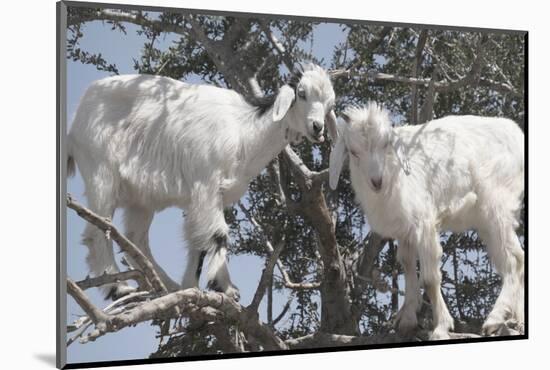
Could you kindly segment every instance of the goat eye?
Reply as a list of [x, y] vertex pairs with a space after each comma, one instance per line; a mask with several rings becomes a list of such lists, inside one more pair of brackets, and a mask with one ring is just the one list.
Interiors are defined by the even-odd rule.
[[304, 90], [300, 89], [297, 93], [298, 97], [304, 100], [306, 99], [306, 94]]

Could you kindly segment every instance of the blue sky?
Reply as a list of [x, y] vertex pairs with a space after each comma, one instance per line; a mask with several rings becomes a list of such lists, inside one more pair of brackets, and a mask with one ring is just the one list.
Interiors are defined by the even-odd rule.
[[[155, 337], [156, 328], [144, 323], [132, 328], [127, 328], [119, 333], [109, 334], [92, 343], [82, 344], [75, 342], [68, 348], [67, 357], [69, 363], [96, 361], [104, 361], [145, 358], [158, 347], [158, 341]], [[111, 26], [95, 20], [81, 27], [84, 35], [80, 42], [80, 48], [90, 52], [100, 52], [109, 63], [115, 63], [121, 74], [135, 73], [132, 58], [139, 56], [145, 38], [136, 34], [137, 26], [127, 24], [127, 35], [111, 30]], [[160, 264], [175, 281], [179, 282], [183, 274], [186, 259], [183, 238], [181, 210], [172, 208], [156, 214], [150, 232], [150, 243], [154, 256]], [[231, 256], [229, 267], [233, 281], [241, 290], [241, 302], [245, 305], [249, 304], [257, 286], [265, 260], [252, 256]], [[88, 270], [85, 260], [87, 248], [80, 244], [80, 240], [85, 224], [73, 211], [68, 210], [67, 221], [68, 225], [67, 240], [67, 275], [76, 281], [86, 277]], [[89, 84], [93, 81], [108, 76], [108, 73], [97, 71], [94, 66], [81, 64], [69, 60], [67, 64], [67, 113], [69, 128], [80, 98]], [[314, 27], [313, 42], [305, 44], [306, 50], [310, 51], [319, 59], [323, 58], [325, 64], [330, 63], [334, 47], [345, 39], [346, 34], [338, 24], [324, 23]], [[80, 202], [86, 204], [83, 183], [79, 173], [75, 177], [68, 179], [67, 190]], [[83, 312], [70, 297], [67, 304], [68, 322], [72, 321]], [[287, 300], [286, 296], [278, 294], [274, 300], [274, 313], [278, 314]], [[106, 305], [101, 296], [96, 290], [87, 290], [93, 302], [102, 307]], [[156, 45], [162, 48], [167, 48], [175, 36], [169, 34]], [[114, 219], [115, 224], [121, 228], [121, 211], [116, 211]], [[260, 307], [260, 316], [265, 319], [265, 301]], [[201, 83], [195, 76], [187, 81], [194, 83]]]

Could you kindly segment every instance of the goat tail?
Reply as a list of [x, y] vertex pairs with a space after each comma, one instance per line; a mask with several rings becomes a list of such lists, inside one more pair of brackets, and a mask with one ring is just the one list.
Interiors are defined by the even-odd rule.
[[72, 154], [71, 146], [70, 142], [70, 138], [69, 138], [67, 146], [67, 154], [68, 152], [67, 159], [67, 177], [71, 177], [74, 176], [76, 169], [76, 163], [73, 155]]

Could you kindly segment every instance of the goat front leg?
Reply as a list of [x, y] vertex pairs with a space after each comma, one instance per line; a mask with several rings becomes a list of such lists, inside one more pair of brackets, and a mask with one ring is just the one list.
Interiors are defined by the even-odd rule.
[[240, 298], [239, 292], [230, 279], [226, 257], [229, 239], [228, 228], [224, 218], [222, 196], [218, 188], [202, 184], [195, 184], [192, 192], [191, 203], [187, 211], [184, 225], [188, 251], [187, 265], [182, 284], [182, 288], [198, 287], [204, 259], [208, 260], [207, 276], [209, 288], [222, 292], [236, 300]]
[[487, 318], [482, 327], [482, 333], [485, 335], [498, 335], [499, 330], [506, 326], [506, 321], [511, 319], [516, 321], [519, 327], [524, 325], [524, 254], [519, 240], [512, 225], [503, 225], [500, 229], [498, 225], [489, 232], [481, 232], [483, 238], [487, 246], [490, 257], [502, 279], [503, 285], [500, 293], [493, 308]]
[[431, 303], [433, 315], [433, 323], [434, 329], [429, 340], [435, 340], [450, 339], [449, 332], [454, 329], [454, 322], [444, 301], [441, 291], [441, 283], [442, 279], [439, 265], [442, 254], [442, 248], [439, 242], [439, 235], [430, 227], [428, 232], [423, 234], [419, 239], [419, 243], [417, 247], [418, 255], [420, 263], [420, 273], [424, 288], [428, 296]]
[[400, 240], [397, 251], [397, 258], [401, 265], [403, 266], [405, 278], [405, 298], [404, 303], [397, 314], [394, 323], [399, 333], [403, 335], [410, 335], [417, 329], [417, 313], [420, 308], [421, 297], [420, 292], [418, 279], [416, 261], [417, 263], [417, 253], [414, 247], [408, 243]]

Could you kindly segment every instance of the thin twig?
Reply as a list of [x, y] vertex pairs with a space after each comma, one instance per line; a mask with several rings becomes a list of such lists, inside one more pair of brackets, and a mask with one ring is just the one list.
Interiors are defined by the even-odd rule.
[[71, 295], [92, 321], [93, 323], [97, 325], [108, 320], [108, 316], [94, 305], [93, 304], [84, 293], [82, 289], [71, 279], [67, 279], [67, 292]]
[[[319, 289], [321, 284], [318, 282], [308, 283], [304, 282], [300, 283], [296, 283], [291, 280], [289, 275], [282, 263], [280, 259], [277, 259], [276, 264], [277, 267], [282, 276], [284, 286], [289, 289], [296, 290], [300, 290]], [[239, 207], [249, 220], [260, 232], [265, 234], [264, 228], [261, 226], [250, 212], [241, 202], [237, 202]], [[266, 240], [265, 245], [269, 253], [275, 252], [273, 246], [269, 240]]]
[[97, 287], [113, 283], [117, 283], [121, 281], [132, 280], [137, 282], [140, 290], [150, 290], [151, 286], [144, 277], [143, 273], [137, 270], [130, 270], [126, 271], [113, 274], [109, 274], [105, 273], [97, 277], [89, 277], [83, 280], [75, 283], [82, 289], [85, 290], [93, 287]]
[[283, 249], [285, 244], [284, 239], [281, 239], [276, 245], [268, 260], [264, 269], [261, 277], [260, 282], [255, 293], [252, 301], [248, 308], [253, 311], [257, 311], [259, 305], [264, 295], [267, 288], [267, 284], [270, 282], [273, 275], [273, 270], [281, 252]]

